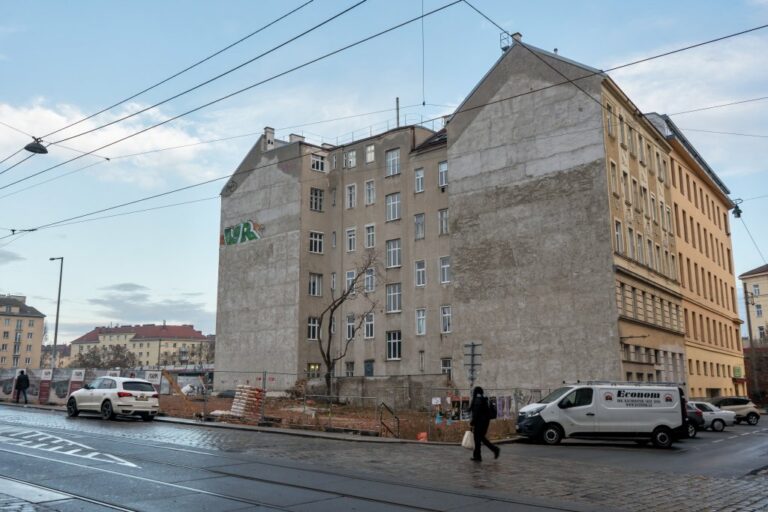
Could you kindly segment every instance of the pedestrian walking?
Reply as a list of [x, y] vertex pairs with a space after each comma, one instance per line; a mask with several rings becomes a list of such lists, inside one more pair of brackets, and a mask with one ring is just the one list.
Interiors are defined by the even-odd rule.
[[471, 460], [478, 462], [482, 461], [481, 452], [481, 444], [483, 444], [494, 453], [494, 458], [498, 458], [500, 453], [500, 448], [491, 443], [486, 437], [492, 415], [488, 398], [484, 396], [484, 392], [482, 388], [478, 386], [474, 388], [472, 400], [470, 405], [471, 417], [470, 425], [473, 429], [474, 444], [475, 446]]
[[22, 369], [17, 378], [15, 386], [16, 392], [16, 403], [19, 403], [20, 396], [23, 392], [25, 403], [26, 405], [28, 402], [27, 394], [27, 390], [29, 387], [29, 378]]

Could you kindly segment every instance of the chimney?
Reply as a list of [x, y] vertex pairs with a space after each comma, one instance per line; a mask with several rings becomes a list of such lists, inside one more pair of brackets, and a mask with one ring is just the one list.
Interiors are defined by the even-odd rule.
[[516, 32], [512, 34], [512, 39], [516, 42], [521, 42], [523, 36], [522, 35], [520, 32]]
[[304, 142], [305, 138], [305, 137], [300, 135], [294, 134], [290, 134], [289, 137], [289, 141], [290, 143], [297, 142]]
[[262, 145], [262, 151], [268, 151], [274, 149], [275, 145], [274, 128], [270, 127], [265, 127], [264, 130]]

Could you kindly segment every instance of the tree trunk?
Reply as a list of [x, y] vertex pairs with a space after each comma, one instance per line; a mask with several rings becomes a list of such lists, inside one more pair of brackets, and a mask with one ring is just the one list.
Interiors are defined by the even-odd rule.
[[331, 385], [332, 387], [331, 380], [331, 372], [327, 371], [325, 374], [326, 394], [327, 398], [331, 396]]

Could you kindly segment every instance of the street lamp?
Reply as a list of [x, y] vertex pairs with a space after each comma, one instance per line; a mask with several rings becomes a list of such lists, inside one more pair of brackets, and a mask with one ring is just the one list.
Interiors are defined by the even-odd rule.
[[[24, 149], [32, 153], [37, 154], [47, 154], [48, 151], [46, 147], [41, 144], [41, 139], [34, 137], [34, 141], [26, 145]], [[55, 258], [50, 258], [53, 259]]]
[[59, 321], [60, 304], [63, 269], [63, 265], [64, 257], [52, 257], [48, 259], [51, 261], [60, 260], [60, 273], [58, 291], [57, 304], [55, 325], [54, 340], [52, 354], [52, 369], [55, 369], [56, 365], [56, 356], [57, 340]]

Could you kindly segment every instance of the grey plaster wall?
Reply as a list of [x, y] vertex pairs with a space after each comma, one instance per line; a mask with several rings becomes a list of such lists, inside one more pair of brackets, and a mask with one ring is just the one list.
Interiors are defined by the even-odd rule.
[[[566, 380], [620, 378], [620, 365], [616, 307], [614, 301], [611, 244], [601, 106], [570, 84], [530, 94], [524, 93], [565, 80], [527, 50], [516, 43], [459, 109], [472, 109], [456, 116], [448, 123], [451, 227], [451, 249], [454, 279], [455, 333], [463, 342], [480, 341], [484, 344], [479, 385], [500, 388], [547, 388]], [[571, 78], [587, 75], [588, 71], [555, 58], [542, 57]], [[593, 97], [601, 98], [600, 76], [578, 81]], [[458, 386], [466, 385], [466, 374], [458, 367], [454, 372]], [[485, 106], [481, 105], [518, 94], [526, 95]], [[456, 361], [463, 360], [460, 352], [454, 355]]]
[[298, 305], [300, 231], [300, 196], [299, 171], [302, 160], [297, 158], [300, 144], [293, 144], [263, 153], [259, 149], [261, 138], [233, 177], [235, 184], [228, 184], [227, 192], [222, 196], [221, 229], [252, 219], [263, 227], [261, 239], [234, 245], [220, 245], [217, 324], [216, 366], [227, 372], [216, 372], [217, 385], [225, 387], [244, 382], [250, 371], [254, 376], [264, 370], [297, 373]]

